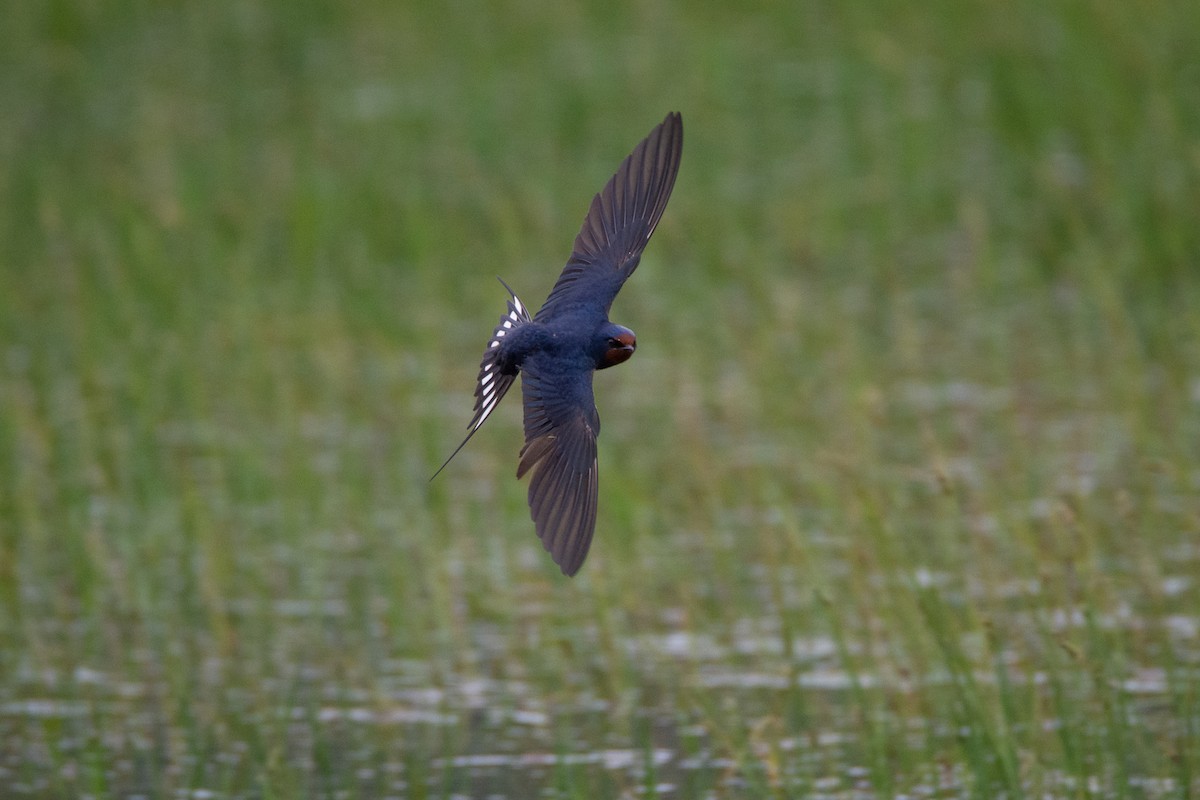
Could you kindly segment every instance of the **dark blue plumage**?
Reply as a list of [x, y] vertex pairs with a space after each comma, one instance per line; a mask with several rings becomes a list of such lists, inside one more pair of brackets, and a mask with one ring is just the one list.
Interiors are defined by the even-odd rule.
[[567, 263], [541, 309], [532, 317], [510, 288], [508, 310], [495, 329], [482, 358], [475, 394], [475, 412], [466, 438], [439, 469], [439, 473], [477, 431], [509, 389], [519, 372], [522, 376], [525, 439], [517, 472], [518, 479], [531, 472], [528, 500], [538, 536], [564, 574], [575, 575], [586, 556], [595, 527], [598, 493], [596, 443], [601, 424], [592, 393], [592, 372], [627, 361], [637, 347], [634, 332], [608, 321], [607, 315], [615, 296], [639, 263], [640, 256], [667, 204], [678, 170], [682, 146], [682, 123], [679, 113], [671, 113], [634, 150], [592, 202]]

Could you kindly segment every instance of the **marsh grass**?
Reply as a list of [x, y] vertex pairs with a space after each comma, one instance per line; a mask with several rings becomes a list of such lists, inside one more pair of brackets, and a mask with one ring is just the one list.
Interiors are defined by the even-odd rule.
[[[1195, 797], [1200, 746], [1200, 98], [1200, 13], [1193, 4], [1092, 2], [1039, 4], [794, 4], [558, 7], [359, 4], [7, 4], [0, 32], [0, 739], [0, 781], [6, 797], [945, 797]], [[637, 139], [669, 109], [684, 111], [686, 158], [669, 212], [613, 316], [640, 333], [638, 358], [596, 379], [601, 416], [602, 500], [596, 546], [578, 579], [562, 579], [534, 539], [514, 467], [521, 417], [511, 401], [436, 482], [427, 481], [468, 420], [479, 345], [502, 306], [499, 273], [533, 304], [548, 291], [590, 197]]]

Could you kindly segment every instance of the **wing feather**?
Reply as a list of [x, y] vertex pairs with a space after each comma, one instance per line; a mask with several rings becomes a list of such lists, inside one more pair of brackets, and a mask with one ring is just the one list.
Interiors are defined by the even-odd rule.
[[596, 437], [599, 431], [599, 419], [593, 402], [591, 371], [569, 378], [547, 379], [536, 363], [526, 363], [522, 386], [525, 411], [526, 442], [522, 449], [517, 475], [520, 479], [532, 470], [528, 494], [530, 511], [538, 536], [564, 574], [571, 576], [577, 572], [586, 557], [595, 528], [598, 490], [598, 473]]
[[545, 320], [564, 310], [582, 304], [595, 305], [606, 313], [624, 282], [637, 267], [641, 255], [665, 209], [677, 175], [682, 151], [683, 135], [681, 116], [673, 111], [628, 156], [601, 192], [595, 196], [575, 241], [572, 254], [536, 319]]

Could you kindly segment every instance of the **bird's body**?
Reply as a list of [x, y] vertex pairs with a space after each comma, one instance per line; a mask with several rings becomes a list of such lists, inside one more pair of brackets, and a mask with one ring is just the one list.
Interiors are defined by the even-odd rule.
[[528, 499], [538, 535], [564, 574], [575, 575], [587, 553], [595, 527], [597, 500], [596, 438], [601, 427], [592, 392], [593, 371], [625, 362], [637, 348], [633, 332], [608, 320], [608, 311], [618, 291], [637, 266], [641, 254], [665, 208], [677, 174], [682, 144], [682, 125], [680, 115], [673, 112], [639, 144], [592, 203], [567, 264], [543, 306], [533, 317], [511, 289], [508, 312], [502, 317], [483, 355], [476, 388], [475, 412], [466, 437], [451, 459], [481, 426], [520, 373], [522, 377], [525, 437], [517, 473], [519, 479], [532, 470]]

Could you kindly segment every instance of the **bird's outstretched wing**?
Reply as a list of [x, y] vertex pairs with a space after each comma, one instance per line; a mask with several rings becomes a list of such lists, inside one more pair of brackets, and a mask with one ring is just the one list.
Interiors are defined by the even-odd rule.
[[683, 140], [682, 120], [679, 112], [671, 112], [628, 156], [600, 193], [595, 196], [575, 242], [572, 254], [536, 318], [544, 321], [565, 310], [582, 305], [599, 307], [606, 314], [623, 283], [636, 268], [642, 253], [665, 209], [678, 172]]
[[596, 437], [601, 427], [592, 392], [592, 371], [577, 372], [566, 377], [557, 374], [552, 378], [544, 374], [538, 363], [526, 361], [523, 383], [525, 441], [517, 473], [518, 479], [533, 470], [528, 492], [528, 502], [537, 533], [544, 546], [565, 575], [572, 576], [579, 570], [587, 554], [595, 528], [597, 510], [598, 480]]
[[497, 358], [502, 340], [517, 326], [532, 321], [527, 308], [501, 278], [501, 283], [510, 294], [507, 312], [502, 316], [489, 341], [482, 358], [475, 391], [474, 415], [468, 426], [469, 432], [462, 442], [431, 477], [431, 481], [442, 471], [482, 425], [509, 389], [516, 378], [516, 373], [504, 374], [500, 372]]

